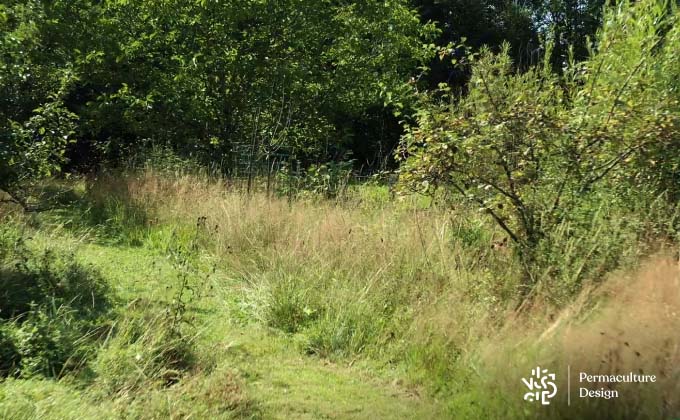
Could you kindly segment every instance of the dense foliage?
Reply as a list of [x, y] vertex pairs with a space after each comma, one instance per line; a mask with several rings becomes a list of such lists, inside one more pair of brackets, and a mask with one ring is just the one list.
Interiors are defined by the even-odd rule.
[[71, 68], [61, 65], [57, 52], [49, 48], [49, 35], [44, 29], [47, 17], [38, 3], [9, 2], [0, 6], [0, 189], [10, 193], [15, 200], [25, 204], [21, 186], [26, 182], [58, 171], [63, 160], [66, 146], [74, 132], [76, 116], [64, 105], [64, 99], [71, 87], [75, 77]]
[[672, 203], [678, 199], [680, 176], [680, 91], [679, 78], [680, 15], [677, 9], [655, 1], [643, 1], [636, 4], [622, 3], [617, 11], [609, 11], [595, 41], [597, 46], [585, 62], [571, 61], [561, 75], [552, 70], [551, 55], [546, 53], [544, 63], [524, 72], [518, 72], [506, 48], [497, 55], [487, 50], [470, 56], [472, 76], [466, 96], [424, 94], [416, 123], [408, 129], [400, 150], [403, 161], [401, 179], [410, 189], [426, 192], [442, 187], [472, 201], [495, 220], [518, 246], [518, 250], [531, 259], [531, 252], [547, 234], [564, 221], [579, 217], [577, 210], [596, 191], [605, 190], [622, 199], [634, 197], [638, 201], [648, 192], [665, 195]]
[[[3, 171], [18, 177], [26, 177], [27, 165], [45, 175], [50, 171], [36, 161], [58, 163], [68, 138], [74, 141], [66, 151], [74, 166], [89, 166], [107, 160], [116, 162], [151, 143], [168, 145], [178, 152], [228, 166], [243, 161], [269, 161], [279, 155], [296, 155], [303, 159], [327, 159], [341, 156], [379, 130], [367, 126], [393, 118], [382, 109], [385, 95], [397, 99], [399, 88], [418, 65], [430, 58], [432, 49], [422, 46], [435, 32], [434, 26], [421, 24], [416, 13], [400, 0], [378, 3], [356, 3], [305, 1], [258, 1], [232, 2], [178, 0], [165, 2], [81, 1], [7, 1], [0, 9], [3, 37], [0, 45], [3, 135]], [[37, 156], [22, 163], [15, 162], [29, 145]], [[44, 145], [51, 155], [33, 147]], [[362, 146], [368, 152], [381, 147]], [[78, 117], [77, 128], [71, 123]]]
[[110, 289], [97, 270], [84, 265], [75, 259], [74, 255], [51, 249], [38, 250], [31, 247], [25, 234], [16, 227], [3, 222], [0, 226], [0, 326], [0, 378], [11, 376], [30, 377], [36, 375], [59, 377], [81, 368], [92, 349], [97, 331], [103, 332], [103, 318], [109, 313], [111, 302]]
[[[679, 353], [680, 301], [677, 260], [680, 231], [680, 8], [671, 0], [601, 0], [389, 0], [380, 2], [335, 0], [1, 0], [0, 5], [0, 418], [510, 418], [675, 418], [680, 411]], [[568, 374], [550, 407], [527, 405], [518, 389], [519, 379], [539, 365], [553, 372], [654, 372], [659, 380], [645, 388], [615, 387], [626, 396], [615, 401], [570, 397]]]
[[470, 73], [434, 56], [435, 43], [444, 46], [466, 40], [469, 46], [498, 48], [505, 40], [511, 44], [511, 56], [523, 66], [538, 62], [543, 54], [537, 37], [553, 36], [560, 58], [569, 44], [576, 45], [578, 57], [584, 57], [585, 37], [598, 27], [601, 2], [515, 2], [503, 0], [473, 2], [456, 0], [367, 2], [265, 1], [228, 2], [188, 0], [156, 2], [104, 1], [6, 1], [0, 5], [0, 139], [2, 189], [23, 201], [20, 184], [58, 171], [66, 162], [68, 169], [93, 168], [105, 162], [116, 164], [158, 143], [235, 173], [265, 166], [269, 172], [282, 161], [301, 160], [303, 165], [354, 158], [355, 166], [375, 169], [388, 163], [401, 131], [398, 118], [413, 113], [412, 84], [434, 87], [442, 81], [457, 89], [467, 84]]
[[[161, 2], [97, 1], [11, 1], [0, 7], [0, 91], [0, 190], [28, 209], [27, 188], [33, 180], [58, 172], [66, 164], [69, 169], [89, 169], [135, 159], [157, 146], [236, 175], [248, 174], [248, 191], [256, 172], [266, 170], [268, 192], [273, 179], [284, 180], [283, 194], [303, 189], [334, 197], [346, 186], [351, 168], [374, 168], [388, 161], [401, 125], [406, 130], [397, 153], [403, 184], [421, 193], [445, 187], [476, 203], [496, 221], [531, 263], [533, 251], [553, 228], [574, 217], [575, 211], [601, 186], [622, 200], [631, 199], [630, 190], [650, 195], [663, 193], [670, 203], [678, 197], [678, 31], [678, 11], [674, 1], [619, 2], [602, 16], [602, 2], [415, 1], [359, 2], [267, 1], [228, 2], [177, 0]], [[592, 42], [588, 36], [603, 22]]]

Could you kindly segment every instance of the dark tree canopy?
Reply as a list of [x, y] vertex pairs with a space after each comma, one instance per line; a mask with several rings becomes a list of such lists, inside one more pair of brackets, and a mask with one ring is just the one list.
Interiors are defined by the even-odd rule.
[[603, 0], [516, 1], [512, 0], [393, 0], [382, 2], [341, 2], [329, 0], [253, 0], [230, 2], [199, 0], [135, 1], [56, 0], [5, 0], [0, 7], [0, 161], [1, 189], [16, 190], [21, 183], [58, 171], [64, 165], [71, 170], [91, 169], [105, 163], [118, 164], [155, 144], [206, 163], [217, 164], [228, 172], [240, 165], [291, 159], [307, 164], [354, 159], [356, 168], [378, 169], [392, 163], [393, 152], [403, 132], [403, 122], [412, 121], [419, 108], [417, 92], [436, 89], [442, 83], [458, 92], [467, 92], [472, 68], [452, 62], [484, 47], [498, 53], [506, 43], [512, 69], [525, 72], [542, 62], [547, 52], [553, 71], [561, 75], [570, 60], [585, 61], [599, 46], [590, 41], [602, 21]]

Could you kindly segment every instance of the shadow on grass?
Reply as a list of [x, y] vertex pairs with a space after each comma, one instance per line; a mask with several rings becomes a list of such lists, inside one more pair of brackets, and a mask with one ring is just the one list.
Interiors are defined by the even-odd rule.
[[73, 260], [63, 262], [50, 257], [47, 251], [44, 256], [34, 257], [38, 261], [31, 261], [26, 265], [15, 268], [0, 267], [0, 319], [11, 319], [19, 317], [37, 308], [46, 307], [56, 308], [63, 305], [71, 308], [79, 318], [94, 319], [105, 313], [110, 309], [109, 286], [94, 269], [84, 267]]
[[151, 218], [145, 204], [140, 202], [133, 197], [129, 189], [127, 182], [111, 175], [103, 175], [96, 178], [83, 181], [78, 187], [65, 191], [59, 188], [44, 188], [42, 194], [44, 202], [58, 203], [49, 214], [52, 219], [74, 233], [93, 233], [93, 239], [98, 242], [110, 245], [139, 246], [143, 244], [150, 230]]
[[96, 341], [105, 335], [106, 326], [104, 320], [110, 313], [113, 301], [111, 290], [98, 271], [91, 267], [80, 264], [72, 254], [57, 252], [51, 250], [35, 251], [23, 246], [22, 242], [8, 241], [0, 242], [0, 248], [12, 247], [0, 261], [0, 344], [1, 350], [0, 377], [13, 376], [27, 377], [40, 376], [59, 378], [68, 372], [79, 371], [86, 365], [86, 361]]

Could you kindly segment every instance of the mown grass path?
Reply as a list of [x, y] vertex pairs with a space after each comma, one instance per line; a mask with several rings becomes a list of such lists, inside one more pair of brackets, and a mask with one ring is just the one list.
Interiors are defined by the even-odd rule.
[[[238, 289], [240, 285], [218, 270], [211, 278], [211, 292], [192, 306], [191, 311], [196, 315], [199, 334], [196, 344], [199, 358], [208, 364], [232, 366], [243, 380], [247, 396], [253, 400], [257, 408], [252, 417], [271, 419], [421, 419], [443, 418], [437, 403], [413, 389], [407, 389], [378, 369], [371, 369], [368, 365], [354, 366], [348, 361], [335, 363], [315, 357], [304, 355], [294, 337], [271, 330], [251, 321], [233, 320], [234, 306], [238, 304]], [[175, 274], [169, 261], [159, 253], [140, 248], [111, 246], [85, 243], [79, 246], [78, 254], [83, 261], [93, 264], [109, 279], [123, 301], [139, 298], [153, 299], [163, 297], [172, 286]]]

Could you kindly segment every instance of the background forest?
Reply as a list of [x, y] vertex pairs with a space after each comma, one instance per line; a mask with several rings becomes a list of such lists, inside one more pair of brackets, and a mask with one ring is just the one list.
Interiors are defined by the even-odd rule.
[[[680, 200], [680, 12], [677, 1], [550, 0], [546, 1], [391, 0], [379, 2], [330, 0], [104, 0], [0, 0], [0, 418], [674, 418], [680, 415], [679, 269]], [[580, 400], [568, 407], [562, 393], [549, 408], [525, 403], [520, 380], [538, 364], [563, 373], [567, 365], [604, 373], [655, 372], [660, 381], [642, 390], [626, 384], [621, 400]]]

